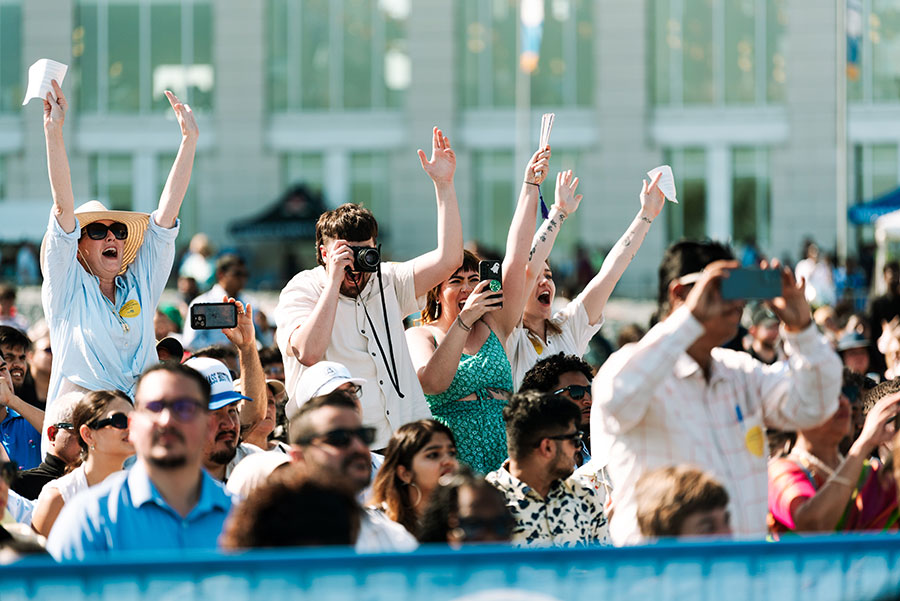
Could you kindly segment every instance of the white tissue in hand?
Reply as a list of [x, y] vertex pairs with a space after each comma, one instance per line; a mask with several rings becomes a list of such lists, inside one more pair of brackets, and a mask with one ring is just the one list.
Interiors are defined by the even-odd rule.
[[55, 79], [61, 87], [67, 71], [67, 65], [58, 62], [50, 59], [40, 59], [29, 67], [28, 76], [28, 83], [25, 98], [22, 104], [25, 105], [33, 98], [45, 99], [48, 93], [55, 99], [56, 97], [52, 87], [51, 81]]
[[657, 173], [662, 173], [657, 186], [668, 200], [677, 204], [678, 202], [676, 194], [676, 190], [672, 168], [668, 165], [662, 165], [648, 172], [651, 182], [655, 178]]

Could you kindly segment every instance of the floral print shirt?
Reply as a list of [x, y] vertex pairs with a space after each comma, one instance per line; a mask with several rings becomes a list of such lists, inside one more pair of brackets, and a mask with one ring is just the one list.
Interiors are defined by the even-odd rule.
[[516, 522], [512, 537], [512, 544], [519, 546], [573, 546], [581, 544], [609, 544], [607, 522], [602, 495], [593, 489], [582, 484], [577, 476], [573, 475], [564, 480], [558, 480], [552, 484], [546, 498], [542, 497], [528, 485], [511, 475], [506, 461], [497, 471], [489, 473], [486, 479], [506, 497], [508, 507]]

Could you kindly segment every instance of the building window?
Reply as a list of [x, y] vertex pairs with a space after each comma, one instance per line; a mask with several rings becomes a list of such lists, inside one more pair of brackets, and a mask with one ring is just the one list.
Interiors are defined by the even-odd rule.
[[861, 28], [861, 35], [858, 62], [848, 69], [848, 94], [851, 100], [866, 103], [897, 102], [900, 98], [900, 63], [896, 60], [900, 49], [900, 5], [894, 0], [859, 0], [855, 4], [851, 3], [857, 10], [848, 12], [848, 23], [857, 23]]
[[97, 154], [89, 157], [90, 191], [91, 198], [101, 201], [109, 210], [133, 210], [133, 161], [131, 155], [108, 154]]
[[24, 94], [21, 48], [21, 9], [19, 1], [0, 0], [0, 112], [19, 112]]
[[701, 239], [706, 237], [707, 194], [706, 173], [706, 152], [702, 149], [674, 149], [666, 152], [667, 161], [672, 167], [676, 180], [679, 204], [678, 210], [665, 210], [668, 238], [671, 243], [682, 238]]
[[[460, 0], [457, 4], [458, 39], [461, 54], [460, 67], [460, 101], [463, 107], [512, 107], [515, 103], [515, 82], [519, 59], [517, 54], [518, 16], [515, 0]], [[594, 54], [593, 2], [589, 0], [546, 0], [539, 63], [531, 77], [530, 104], [537, 106], [591, 106], [593, 102]]]
[[388, 156], [382, 152], [364, 152], [350, 154], [350, 202], [360, 204], [371, 211], [379, 222], [379, 241], [389, 241], [394, 233], [390, 218], [393, 213], [390, 205]]
[[655, 0], [653, 21], [654, 59], [654, 98], [657, 105], [762, 105], [784, 101], [787, 13], [787, 0]]
[[1, 201], [7, 198], [7, 171], [6, 169], [7, 165], [5, 156], [0, 155], [0, 201]]
[[856, 202], [865, 202], [876, 198], [897, 188], [898, 184], [898, 145], [894, 144], [878, 144], [876, 145], [857, 145], [854, 150], [856, 171], [855, 176], [855, 192]]
[[[182, 240], [188, 239], [198, 232], [202, 230], [202, 211], [198, 201], [198, 188], [203, 178], [198, 177], [192, 177], [182, 203], [178, 216], [181, 223], [179, 233]], [[165, 187], [169, 175], [176, 158], [177, 153], [165, 153], [157, 156], [156, 161], [156, 186], [151, 195], [154, 200], [152, 207], [157, 206], [157, 201]], [[193, 173], [198, 173], [202, 171], [202, 158], [195, 158]]]
[[144, 113], [170, 110], [163, 91], [169, 88], [196, 109], [212, 109], [214, 74], [212, 55], [212, 10], [210, 0], [78, 0], [76, 4], [75, 25], [72, 37], [74, 64], [74, 82], [80, 110], [87, 113]]
[[324, 187], [324, 155], [320, 153], [292, 153], [282, 156], [282, 184], [284, 189], [297, 185], [304, 185], [311, 190], [322, 195]]
[[509, 151], [482, 151], [473, 153], [474, 182], [473, 197], [476, 201], [463, 206], [464, 231], [471, 232], [477, 242], [502, 255], [512, 216], [518, 190], [514, 189], [513, 168], [513, 153]]
[[736, 243], [747, 244], [754, 242], [758, 248], [767, 248], [770, 239], [771, 190], [769, 177], [768, 152], [766, 148], [734, 148], [732, 153], [732, 238]]
[[411, 0], [268, 0], [268, 95], [270, 107], [275, 111], [379, 109], [402, 107], [411, 77], [411, 65], [407, 49], [406, 32]]

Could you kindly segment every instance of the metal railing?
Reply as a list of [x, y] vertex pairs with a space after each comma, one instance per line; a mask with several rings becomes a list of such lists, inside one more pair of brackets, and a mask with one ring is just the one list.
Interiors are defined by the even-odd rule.
[[47, 559], [31, 558], [0, 568], [0, 599], [6, 601], [31, 599], [128, 601], [180, 599], [210, 601], [314, 599], [318, 601], [407, 600], [443, 601], [481, 592], [505, 590], [497, 599], [514, 599], [519, 595], [567, 601], [586, 598], [613, 601], [708, 599], [746, 600], [815, 601], [879, 599], [900, 591], [900, 537], [887, 535], [846, 535], [791, 539], [777, 543], [751, 542], [662, 543], [640, 547], [518, 550], [503, 546], [471, 547], [455, 551], [442, 546], [425, 547], [412, 554], [358, 555], [347, 549], [308, 549], [270, 550], [228, 555], [213, 552], [116, 554], [76, 563], [56, 564]]

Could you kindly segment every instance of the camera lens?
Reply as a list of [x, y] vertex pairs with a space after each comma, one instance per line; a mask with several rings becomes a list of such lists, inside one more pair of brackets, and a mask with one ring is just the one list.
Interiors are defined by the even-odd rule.
[[369, 272], [376, 272], [380, 261], [380, 254], [378, 249], [370, 247], [351, 247], [354, 252], [354, 271]]

